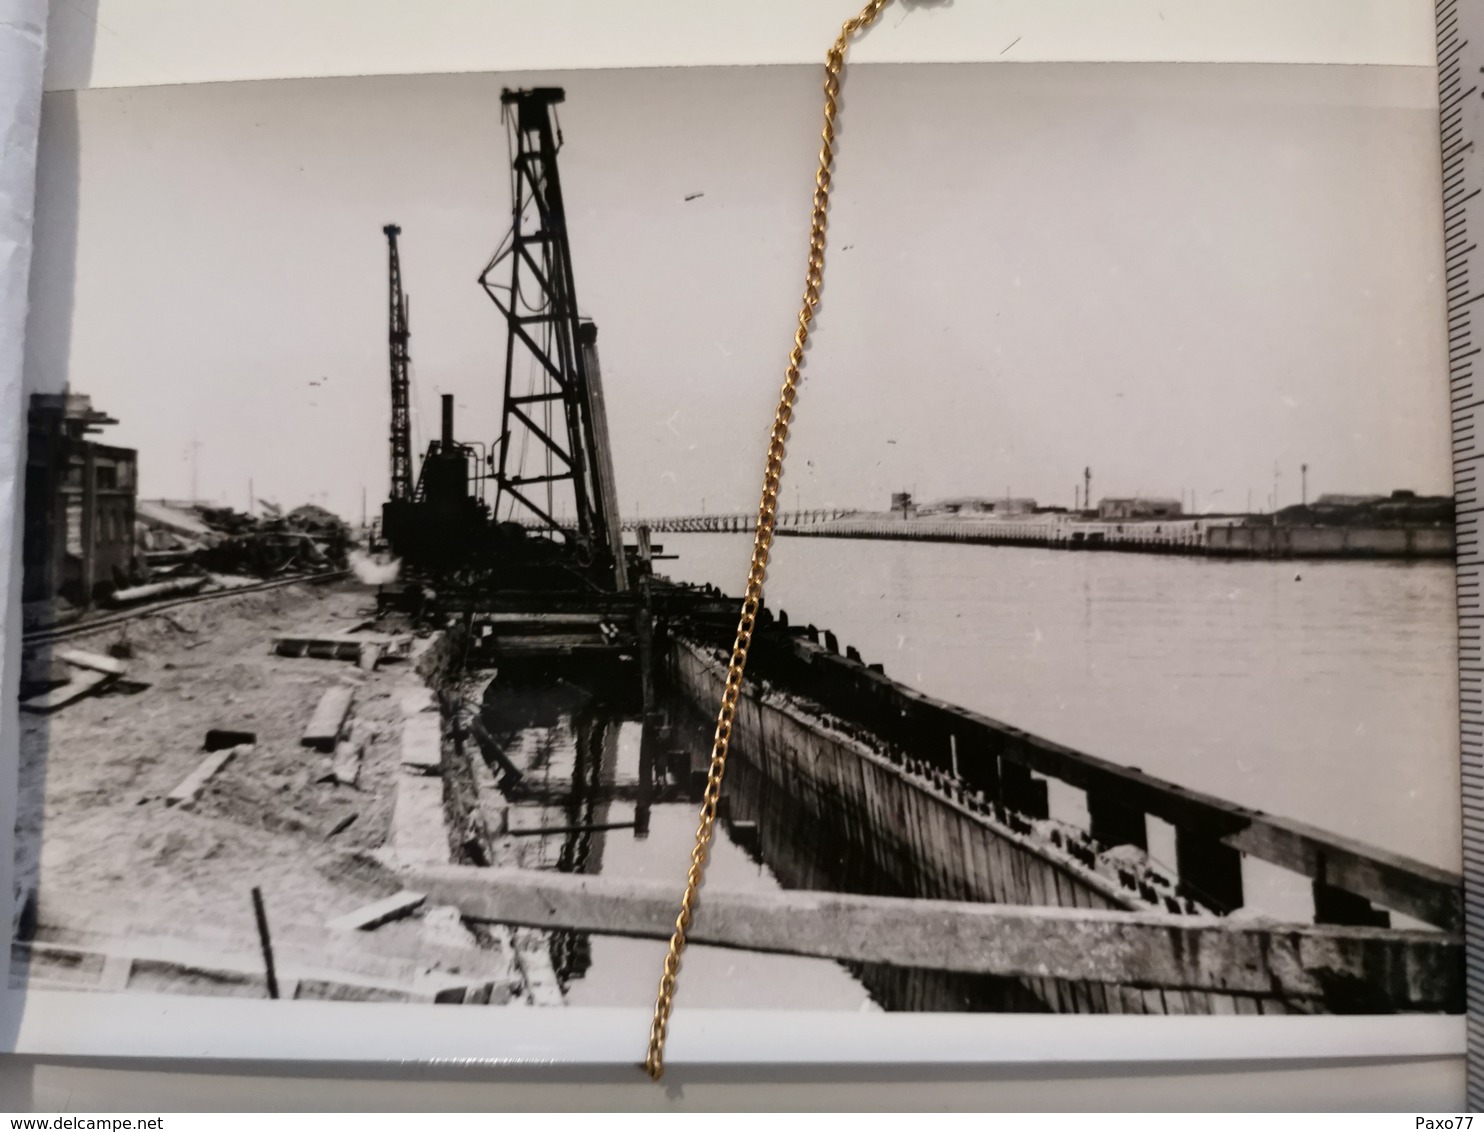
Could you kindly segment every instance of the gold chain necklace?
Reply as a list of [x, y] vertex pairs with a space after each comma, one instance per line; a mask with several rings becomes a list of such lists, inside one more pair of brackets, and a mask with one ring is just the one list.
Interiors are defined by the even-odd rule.
[[798, 389], [799, 373], [823, 278], [826, 225], [834, 154], [834, 122], [846, 53], [852, 37], [872, 25], [892, 0], [871, 0], [856, 16], [846, 21], [826, 56], [822, 140], [814, 195], [807, 270], [801, 309], [772, 427], [745, 594], [718, 715], [697, 832], [685, 889], [661, 976], [644, 1068], [657, 1081], [664, 1073], [664, 1050], [682, 956], [709, 854], [735, 714], [742, 687], [744, 671], [760, 606], [773, 537], [788, 432]]

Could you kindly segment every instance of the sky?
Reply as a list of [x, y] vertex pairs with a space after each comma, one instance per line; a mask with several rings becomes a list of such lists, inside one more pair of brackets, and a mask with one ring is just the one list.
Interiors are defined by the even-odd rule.
[[[1426, 69], [1319, 66], [978, 64], [854, 67], [845, 81], [825, 283], [785, 477], [784, 506], [884, 508], [895, 490], [931, 497], [1011, 494], [1067, 506], [1090, 465], [1094, 495], [1182, 495], [1205, 511], [1297, 503], [1303, 463], [1310, 492], [1450, 491], [1435, 88]], [[105, 440], [139, 448], [143, 497], [200, 496], [243, 509], [252, 495], [291, 507], [312, 500], [356, 519], [364, 495], [373, 513], [388, 489], [385, 223], [398, 222], [411, 317], [416, 446], [436, 436], [439, 393], [456, 394], [460, 439], [490, 441], [498, 434], [505, 327], [476, 279], [510, 224], [508, 156], [498, 97], [503, 86], [563, 85], [561, 164], [580, 307], [596, 322], [622, 512], [645, 515], [751, 510], [801, 292], [821, 107], [816, 67], [752, 67], [278, 81], [49, 94], [44, 105], [27, 386], [86, 393], [121, 422]]]

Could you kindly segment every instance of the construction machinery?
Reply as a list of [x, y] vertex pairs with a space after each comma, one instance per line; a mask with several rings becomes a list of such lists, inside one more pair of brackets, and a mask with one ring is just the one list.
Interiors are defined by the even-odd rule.
[[481, 275], [479, 282], [507, 322], [503, 415], [494, 475], [497, 486], [495, 514], [524, 520], [546, 537], [562, 537], [581, 563], [610, 578], [613, 589], [626, 590], [627, 582], [614, 476], [596, 347], [597, 327], [580, 317], [557, 154], [562, 140], [555, 107], [566, 97], [559, 87], [502, 92], [502, 108], [510, 141], [512, 176], [512, 227]]
[[402, 291], [396, 224], [385, 227], [389, 250], [389, 332], [392, 390], [392, 487], [383, 511], [383, 535], [407, 569], [447, 592], [570, 590], [619, 595], [629, 591], [631, 569], [624, 552], [594, 324], [580, 316], [557, 156], [562, 140], [555, 109], [565, 98], [560, 88], [503, 91], [502, 108], [511, 152], [512, 220], [509, 232], [480, 275], [478, 281], [506, 322], [502, 422], [492, 445], [460, 441], [455, 435], [452, 396], [443, 396], [442, 434], [430, 444], [413, 485], [410, 459], [407, 301]]
[[394, 502], [407, 502], [413, 498], [413, 484], [410, 421], [409, 299], [403, 291], [398, 243], [401, 228], [393, 223], [382, 228], [388, 242], [389, 264], [389, 349], [391, 400], [391, 485], [389, 499]]

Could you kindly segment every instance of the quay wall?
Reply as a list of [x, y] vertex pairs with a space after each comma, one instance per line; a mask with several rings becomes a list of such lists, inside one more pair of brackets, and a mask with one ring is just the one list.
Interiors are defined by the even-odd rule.
[[[992, 794], [972, 786], [987, 776], [945, 769], [926, 753], [935, 735], [925, 731], [921, 743], [885, 744], [813, 703], [749, 682], [738, 704], [726, 790], [726, 820], [743, 830], [786, 886], [922, 898], [1070, 908], [1210, 914], [1213, 904], [1199, 900], [1203, 884], [1220, 889], [1226, 859], [1207, 833], [1186, 837], [1182, 850], [1186, 879], [1163, 871], [1129, 847], [1138, 840], [1129, 813], [1106, 798], [1100, 810], [1102, 841], [1045, 817], [1045, 782], [1007, 772]], [[1354, 1008], [1359, 1002], [1379, 1011], [1401, 1008], [1461, 1009], [1461, 1003], [1425, 1001], [1401, 1003], [1378, 1002], [1373, 989], [1340, 979], [1324, 1000], [1286, 994], [1280, 972], [1273, 972], [1273, 994], [1228, 993], [1039, 978], [1007, 979], [861, 964], [856, 973], [879, 1000], [901, 1009], [1043, 1011], [1085, 1013], [1307, 1013]], [[667, 673], [674, 692], [700, 712], [712, 711], [722, 689], [726, 666], [718, 650], [672, 635], [666, 655]], [[949, 753], [966, 761], [984, 749], [973, 720], [964, 718]], [[1267, 964], [1265, 949], [1250, 962]], [[1399, 950], [1397, 963], [1415, 962]]]
[[[943, 776], [924, 764], [905, 762], [900, 766], [781, 698], [767, 698], [751, 687], [739, 702], [727, 791], [727, 821], [754, 825], [760, 851], [790, 887], [833, 889], [910, 897], [1101, 909], [1129, 909], [1139, 904], [1108, 880], [1077, 868], [1069, 857], [969, 809], [973, 803], [954, 797]], [[1223, 996], [1168, 992], [1179, 1004], [1167, 1007], [1163, 992], [1130, 988], [1126, 1003], [1122, 987], [1059, 980], [971, 977], [877, 965], [855, 965], [854, 970], [877, 999], [901, 1009], [1095, 1013], [1239, 1012], [1235, 999], [1219, 1007], [1209, 1000]], [[669, 656], [673, 688], [698, 709], [709, 708], [720, 695], [725, 669], [706, 650], [676, 640]], [[1256, 997], [1242, 996], [1241, 1013], [1264, 1012]], [[825, 849], [830, 844], [851, 846], [844, 858]], [[1274, 999], [1268, 1012], [1285, 1012]]]
[[[1311, 880], [1315, 922], [1386, 934], [1392, 910], [1442, 930], [1423, 945], [1398, 944], [1397, 964], [1435, 963], [1437, 948], [1455, 948], [1462, 923], [1461, 877], [1296, 822], [1225, 802], [1065, 747], [898, 684], [850, 651], [841, 657], [834, 635], [774, 622], [758, 633], [733, 733], [734, 760], [723, 797], [786, 885], [887, 895], [1067, 907], [1122, 909], [1180, 915], [1233, 912], [1244, 905], [1242, 859], [1248, 855]], [[886, 1001], [912, 1001], [925, 1009], [1022, 1009], [1217, 1013], [1332, 1010], [1461, 1009], [1451, 981], [1415, 979], [1396, 1001], [1366, 978], [1335, 978], [1323, 1002], [1276, 993], [1268, 1000], [1119, 986], [950, 979], [939, 972], [872, 971], [868, 987], [894, 986]], [[724, 686], [726, 645], [711, 631], [695, 626], [669, 633], [663, 657], [670, 685], [699, 712], [703, 731]], [[1084, 792], [1089, 819], [1086, 830], [1048, 820], [1047, 778]], [[1175, 827], [1174, 866], [1147, 858], [1149, 817]]]
[[1208, 533], [1208, 553], [1214, 555], [1248, 557], [1429, 558], [1452, 558], [1455, 553], [1455, 533], [1452, 527], [1400, 527], [1396, 528], [1298, 525], [1246, 526], [1213, 526]]

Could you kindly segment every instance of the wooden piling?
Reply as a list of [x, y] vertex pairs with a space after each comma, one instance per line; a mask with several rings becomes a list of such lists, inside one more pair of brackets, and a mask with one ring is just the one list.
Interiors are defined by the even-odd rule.
[[279, 989], [271, 939], [261, 888], [253, 887], [251, 893], [260, 945], [263, 957], [268, 995], [270, 999], [279, 999]]

